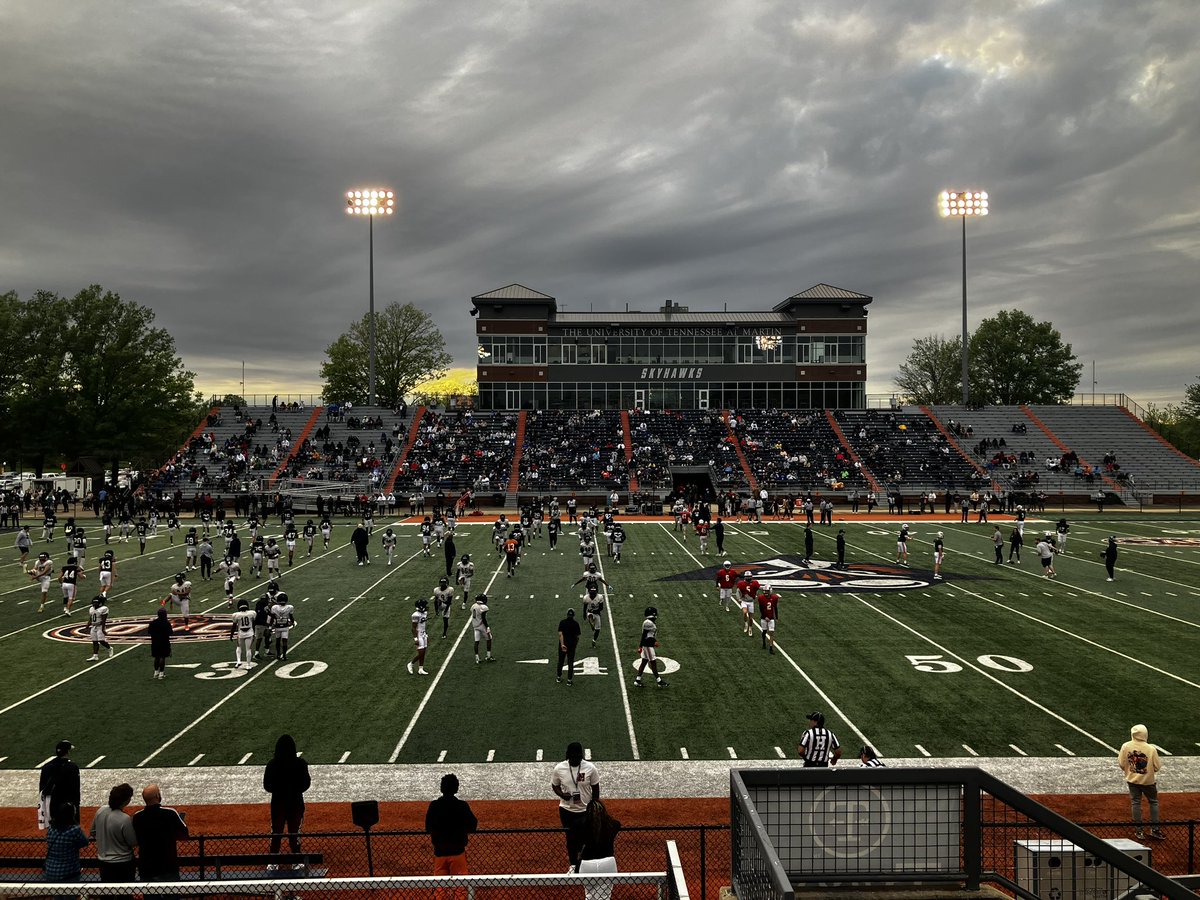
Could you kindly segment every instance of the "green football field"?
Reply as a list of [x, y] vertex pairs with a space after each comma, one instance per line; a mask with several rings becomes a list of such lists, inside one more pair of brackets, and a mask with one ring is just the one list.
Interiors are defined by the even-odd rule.
[[[576, 530], [568, 525], [555, 553], [544, 538], [531, 543], [515, 578], [507, 578], [490, 541], [491, 519], [461, 523], [456, 538], [458, 555], [469, 551], [478, 567], [473, 590], [489, 594], [497, 661], [475, 664], [466, 612], [455, 603], [446, 639], [431, 607], [427, 678], [407, 674], [414, 600], [429, 595], [445, 569], [441, 550], [424, 559], [414, 526], [402, 524], [395, 565], [385, 565], [378, 539], [388, 521], [378, 520], [369, 566], [356, 567], [346, 522], [337, 523], [331, 549], [305, 557], [303, 542], [281, 579], [297, 610], [288, 661], [235, 670], [221, 580], [194, 580], [192, 611], [210, 614], [199, 637], [176, 643], [166, 681], [154, 681], [148, 644], [115, 642], [115, 657], [94, 663], [81, 626], [97, 584], [96, 563], [104, 549], [99, 528], [89, 527], [87, 574], [72, 618], [61, 618], [61, 593], [55, 583], [46, 613], [37, 613], [39, 591], [6, 548], [0, 572], [0, 768], [31, 768], [43, 762], [61, 737], [74, 741], [79, 764], [101, 767], [262, 764], [280, 732], [289, 731], [314, 764], [552, 760], [573, 739], [603, 759], [767, 759], [792, 757], [808, 711], [818, 708], [846, 747], [870, 741], [884, 757], [1111, 757], [1134, 722], [1149, 721], [1154, 741], [1174, 755], [1195, 755], [1200, 741], [1200, 520], [1167, 515], [1097, 517], [1094, 513], [1073, 517], [1067, 554], [1057, 558], [1058, 579], [1042, 579], [1033, 536], [1056, 520], [1030, 521], [1021, 565], [992, 565], [991, 527], [913, 519], [910, 570], [894, 566], [898, 519], [815, 528], [814, 569], [800, 566], [804, 530], [793, 522], [729, 526], [724, 557], [777, 586], [782, 597], [776, 653], [764, 651], [759, 633], [742, 634], [739, 613], [723, 611], [708, 570], [723, 558], [665, 524], [629, 522], [623, 562], [598, 557], [610, 585], [604, 627], [595, 649], [585, 629], [574, 686], [555, 683], [556, 627], [569, 605], [581, 611]], [[113, 634], [138, 631], [183, 563], [182, 547], [163, 532], [139, 557], [136, 541], [116, 545], [118, 579], [109, 597]], [[634, 687], [633, 668], [645, 606], [658, 607], [660, 649], [670, 685]], [[1100, 553], [1110, 532], [1121, 539], [1117, 581], [1108, 583]], [[948, 548], [944, 582], [932, 580], [931, 546], [939, 528]], [[846, 528], [848, 570], [831, 568], [837, 527]], [[56, 572], [66, 556], [62, 539], [44, 544], [34, 528], [34, 552], [51, 551]], [[246, 577], [237, 587], [253, 603], [266, 583]]]

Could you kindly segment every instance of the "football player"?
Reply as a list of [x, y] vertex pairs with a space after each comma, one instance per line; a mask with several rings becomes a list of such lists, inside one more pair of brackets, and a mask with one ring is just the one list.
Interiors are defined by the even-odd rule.
[[224, 575], [224, 586], [227, 602], [227, 606], [232, 607], [234, 603], [235, 586], [241, 575], [241, 570], [240, 563], [236, 560], [229, 556], [225, 556], [218, 568]]
[[197, 568], [197, 549], [199, 541], [196, 527], [191, 527], [186, 535], [184, 539], [185, 549], [185, 570], [190, 571]]
[[275, 579], [281, 578], [280, 565], [280, 560], [282, 553], [282, 549], [278, 544], [275, 538], [271, 537], [267, 541], [265, 552], [267, 563], [268, 577]]
[[270, 582], [266, 591], [257, 601], [255, 607], [255, 632], [254, 655], [256, 659], [261, 654], [270, 659], [273, 655], [271, 639], [270, 616], [270, 609], [274, 604], [278, 589], [278, 585], [274, 582]]
[[718, 569], [715, 580], [719, 590], [719, 600], [724, 611], [728, 611], [738, 580], [738, 574], [732, 567], [731, 560], [725, 560], [722, 567]]
[[75, 556], [70, 556], [65, 564], [61, 569], [59, 578], [63, 596], [63, 616], [69, 616], [77, 591], [77, 583], [79, 578], [86, 578], [86, 574], [82, 570]]
[[487, 614], [489, 610], [487, 594], [480, 593], [476, 598], [470, 609], [471, 620], [474, 636], [474, 651], [476, 664], [480, 664], [480, 641], [486, 641], [486, 661], [494, 661], [492, 654], [492, 631], [487, 620]]
[[81, 528], [77, 526], [73, 532], [71, 541], [72, 545], [72, 551], [79, 565], [83, 567], [86, 561], [87, 539], [85, 531]]
[[269, 620], [275, 640], [275, 649], [277, 660], [286, 661], [291, 627], [295, 627], [297, 623], [294, 616], [294, 607], [291, 603], [286, 592], [280, 591], [275, 596], [274, 602], [269, 611]]
[[332, 526], [329, 518], [326, 514], [322, 519], [320, 523], [320, 531], [322, 536], [324, 549], [328, 550], [329, 546], [332, 529]]
[[520, 552], [521, 542], [519, 536], [519, 530], [515, 527], [512, 533], [506, 538], [503, 544], [507, 570], [507, 577], [511, 578], [515, 575], [520, 558]]
[[[167, 517], [167, 527], [170, 543], [174, 544], [174, 537], [180, 526], [177, 514], [173, 511], [169, 511]], [[108, 543], [108, 532], [106, 529], [106, 538], [105, 543]]]
[[252, 539], [251, 548], [251, 569], [254, 576], [257, 579], [261, 577], [263, 564], [263, 559], [265, 552], [265, 541], [261, 535], [257, 535]]
[[438, 547], [441, 547], [446, 533], [446, 527], [444, 519], [440, 511], [435, 511], [432, 521], [433, 536], [436, 541]]
[[621, 523], [615, 522], [610, 533], [612, 548], [612, 554], [616, 564], [621, 564], [623, 545], [626, 539], [626, 534]]
[[[407, 664], [407, 672], [412, 675], [414, 671], [414, 662], [417, 666], [417, 674], [422, 675], [430, 674], [424, 669], [424, 662], [428, 644], [427, 623], [427, 616], [428, 600], [419, 597], [415, 602], [415, 609], [411, 616], [411, 626], [415, 651], [414, 657]], [[442, 583], [446, 585], [446, 579], [442, 579]], [[450, 591], [451, 599], [454, 591]]]
[[589, 564], [581, 576], [573, 583], [572, 587], [586, 582], [585, 586], [585, 590], [599, 589], [599, 585], [603, 584], [607, 590], [611, 590], [611, 586], [597, 570], [595, 564]]
[[595, 648], [601, 632], [602, 617], [605, 607], [604, 598], [599, 594], [597, 588], [588, 588], [584, 598], [584, 604], [585, 616], [593, 631], [591, 646]]
[[57, 517], [51, 508], [47, 507], [44, 513], [42, 534], [41, 537], [43, 541], [52, 542], [54, 539], [54, 531], [57, 521]]
[[657, 622], [658, 612], [655, 607], [651, 606], [645, 609], [645, 617], [642, 627], [642, 633], [639, 647], [640, 663], [634, 683], [637, 687], [643, 687], [642, 676], [648, 663], [659, 687], [665, 687], [666, 683], [659, 674], [656, 653], [658, 645], [657, 636]]
[[695, 522], [694, 529], [698, 537], [699, 545], [701, 554], [708, 554], [709, 527], [710, 528], [708, 520], [704, 519], [699, 519]]
[[192, 588], [191, 582], [187, 579], [186, 572], [180, 572], [176, 574], [174, 583], [170, 586], [168, 596], [159, 602], [162, 607], [169, 603], [173, 606], [177, 606], [183, 618], [182, 630], [188, 630], [190, 622], [190, 595]]
[[438, 587], [434, 589], [433, 594], [435, 613], [442, 616], [443, 622], [443, 640], [447, 637], [450, 618], [450, 613], [455, 594], [455, 590], [449, 586], [449, 580], [444, 577], [439, 580]]
[[110, 549], [105, 551], [98, 563], [98, 577], [101, 593], [106, 596], [117, 577], [115, 570], [115, 556], [113, 551]]
[[362, 525], [369, 535], [373, 533], [374, 525], [374, 513], [372, 505], [368, 505], [364, 513], [362, 521]]
[[425, 516], [419, 528], [422, 545], [422, 553], [427, 558], [431, 558], [431, 548], [433, 537], [433, 529], [430, 516]]
[[552, 515], [547, 524], [547, 533], [550, 550], [556, 550], [559, 535], [561, 531], [561, 521], [558, 515]]
[[235, 657], [235, 668], [252, 668], [252, 647], [255, 636], [255, 624], [256, 616], [255, 612], [250, 611], [248, 601], [244, 598], [238, 601], [237, 610], [232, 616], [230, 638], [236, 642]]
[[314, 544], [317, 530], [312, 519], [308, 519], [302, 533], [307, 547], [307, 556], [312, 556]]
[[107, 640], [106, 625], [109, 611], [104, 595], [98, 595], [93, 598], [89, 615], [89, 629], [93, 652], [87, 661], [98, 661], [101, 647], [107, 649], [107, 655], [110, 659], [114, 654], [114, 650]]
[[910, 526], [907, 524], [903, 524], [897, 537], [897, 549], [896, 562], [904, 567], [908, 567], [908, 554], [907, 541], [909, 537]]
[[144, 517], [139, 517], [135, 526], [135, 530], [139, 544], [139, 555], [144, 554], [149, 530], [149, 525]]
[[771, 590], [770, 584], [766, 583], [759, 594], [758, 599], [763, 649], [768, 649], [769, 643], [770, 654], [774, 654], [776, 624], [778, 619], [778, 611], [779, 595]]
[[287, 550], [287, 559], [289, 567], [293, 564], [295, 548], [298, 536], [298, 531], [293, 521], [288, 524], [285, 529], [284, 534], [285, 545]]
[[934, 580], [941, 580], [942, 576], [940, 572], [945, 553], [944, 548], [943, 531], [937, 532], [933, 547], [934, 569]]
[[149, 532], [150, 536], [157, 537], [158, 533], [159, 517], [157, 509], [152, 508], [149, 513], [148, 522]]
[[39, 613], [43, 612], [48, 596], [53, 568], [49, 553], [42, 551], [29, 571], [30, 579], [40, 584], [41, 598], [38, 610]]
[[475, 572], [474, 564], [471, 562], [469, 554], [464, 554], [457, 566], [457, 584], [461, 586], [463, 591], [462, 608], [466, 609], [466, 602], [468, 598], [472, 580]]
[[744, 578], [738, 581], [736, 585], [739, 603], [743, 616], [743, 633], [748, 636], [752, 634], [752, 619], [753, 607], [760, 585], [756, 579]]
[[393, 564], [393, 559], [397, 543], [397, 538], [392, 527], [388, 527], [381, 538], [382, 546], [386, 555], [388, 567]]
[[1067, 538], [1070, 527], [1065, 517], [1059, 519], [1056, 525], [1056, 552], [1061, 554], [1066, 552]]
[[113, 520], [111, 514], [107, 512], [105, 512], [101, 519], [104, 536], [104, 543], [109, 545], [113, 529]]
[[581, 541], [579, 547], [579, 553], [583, 562], [585, 569], [594, 563], [596, 552], [596, 544], [591, 540], [590, 535], [584, 533], [581, 526]]
[[122, 543], [127, 543], [132, 529], [132, 521], [130, 515], [127, 511], [122, 511], [119, 516], [118, 527], [119, 536]]

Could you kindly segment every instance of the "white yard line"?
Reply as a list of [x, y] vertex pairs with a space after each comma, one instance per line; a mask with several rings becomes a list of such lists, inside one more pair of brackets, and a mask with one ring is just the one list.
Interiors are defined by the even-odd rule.
[[605, 580], [601, 583], [605, 598], [605, 608], [618, 676], [618, 682], [633, 759], [639, 760], [640, 756], [625, 679], [626, 675], [625, 667], [622, 663], [622, 656], [617, 641], [616, 630], [614, 626], [611, 598], [608, 588], [601, 555], [597, 552], [597, 570]]
[[[822, 699], [827, 706], [839, 717], [862, 742], [878, 749], [877, 745], [870, 740], [835, 702], [792, 657], [776, 639], [775, 648], [794, 669]], [[704, 564], [688, 551], [687, 547], [677, 540], [663, 522], [659, 524], [696, 564], [703, 568]], [[774, 553], [781, 552], [748, 534], [745, 535], [766, 547]], [[760, 627], [756, 621], [755, 627]]]
[[[139, 763], [137, 767], [143, 767], [225, 704], [261, 676], [272, 669], [277, 660], [272, 659], [260, 667], [211, 707], [151, 753]], [[345, 604], [303, 637], [292, 645], [292, 649], [297, 648], [316, 635], [327, 625], [353, 606], [369, 592], [418, 555], [414, 554], [397, 567], [389, 569], [365, 590]]]
[[[395, 763], [447, 669], [458, 648], [470, 630], [470, 617], [468, 617], [454, 642], [430, 684], [388, 760], [389, 763]], [[495, 571], [489, 580], [482, 593], [487, 594], [498, 576], [505, 566], [505, 560], [501, 559]], [[421, 555], [423, 551], [418, 551], [413, 557]]]

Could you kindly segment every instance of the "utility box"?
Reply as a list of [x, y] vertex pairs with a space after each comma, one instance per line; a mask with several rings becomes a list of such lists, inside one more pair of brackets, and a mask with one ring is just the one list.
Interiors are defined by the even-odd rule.
[[[1018, 885], [1045, 900], [1110, 900], [1136, 886], [1138, 882], [1070, 842], [1062, 840], [1030, 840], [1014, 842], [1015, 879]], [[1151, 849], [1132, 840], [1112, 839], [1105, 842], [1147, 866], [1151, 865]]]

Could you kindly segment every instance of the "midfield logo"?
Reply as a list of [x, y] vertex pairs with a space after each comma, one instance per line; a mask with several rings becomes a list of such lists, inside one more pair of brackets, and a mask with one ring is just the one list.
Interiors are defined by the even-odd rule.
[[[182, 630], [181, 620], [172, 619], [174, 630], [171, 643], [221, 640], [229, 640], [231, 624], [230, 618], [192, 615], [189, 630]], [[107, 638], [110, 643], [117, 644], [150, 643], [148, 627], [154, 617], [139, 616], [108, 620], [106, 627]], [[59, 626], [46, 631], [43, 636], [49, 639], [66, 642], [87, 644], [91, 642], [89, 622], [83, 621]]]
[[[865, 591], [901, 591], [930, 587], [933, 583], [932, 573], [886, 564], [851, 564], [839, 569], [830, 561], [812, 560], [807, 566], [799, 555], [781, 555], [767, 559], [733, 566], [740, 576], [756, 579], [762, 584], [769, 583], [773, 590], [805, 590], [846, 592]], [[686, 581], [704, 581], [713, 583], [719, 566], [714, 566], [657, 579], [663, 582]]]

